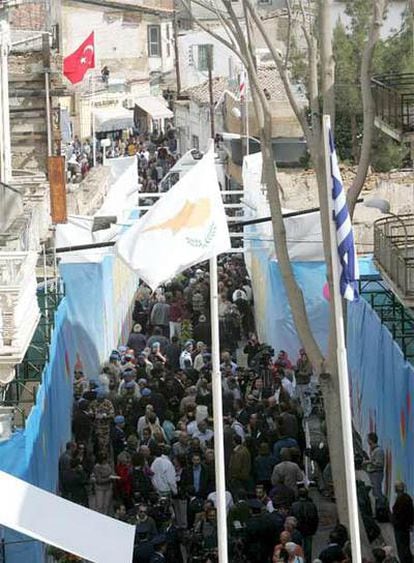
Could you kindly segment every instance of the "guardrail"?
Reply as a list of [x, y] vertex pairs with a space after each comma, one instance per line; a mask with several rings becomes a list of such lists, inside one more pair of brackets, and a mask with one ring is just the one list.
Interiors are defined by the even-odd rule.
[[401, 293], [403, 298], [414, 299], [414, 215], [402, 215], [400, 216], [394, 216], [378, 219], [374, 224], [374, 258], [378, 265]]
[[373, 77], [371, 80], [373, 96], [375, 101], [376, 111], [376, 116], [393, 128], [403, 133], [407, 133], [414, 132], [414, 73], [408, 73], [406, 74], [386, 75]]

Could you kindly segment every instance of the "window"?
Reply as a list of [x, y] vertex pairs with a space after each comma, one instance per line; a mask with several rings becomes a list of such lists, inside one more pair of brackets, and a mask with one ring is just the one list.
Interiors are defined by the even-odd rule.
[[148, 25], [148, 53], [149, 57], [161, 57], [161, 30], [159, 25]]
[[[212, 56], [213, 58], [213, 46], [211, 45], [206, 44], [204, 45], [198, 45], [198, 70], [201, 71], [207, 71], [208, 69], [208, 64], [209, 50], [211, 47]], [[214, 66], [213, 63], [213, 59], [212, 62], [212, 67]]]
[[170, 39], [170, 26], [168, 23], [166, 26], [166, 37], [169, 42]]
[[195, 135], [192, 135], [192, 141], [191, 139], [192, 148], [199, 150], [199, 137]]

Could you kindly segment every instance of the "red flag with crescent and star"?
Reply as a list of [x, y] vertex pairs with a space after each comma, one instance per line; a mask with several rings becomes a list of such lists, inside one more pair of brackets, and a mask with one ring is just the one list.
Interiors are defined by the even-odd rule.
[[63, 65], [63, 72], [66, 77], [73, 84], [80, 82], [89, 68], [95, 68], [95, 58], [94, 35], [93, 31], [82, 44], [70, 55], [64, 58]]

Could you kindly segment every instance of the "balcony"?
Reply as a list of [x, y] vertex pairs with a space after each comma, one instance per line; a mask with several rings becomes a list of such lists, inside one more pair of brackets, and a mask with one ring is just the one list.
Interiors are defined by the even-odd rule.
[[22, 361], [39, 320], [40, 314], [36, 293], [37, 285], [35, 270], [37, 259], [37, 252], [5, 252], [0, 252], [0, 386], [9, 383], [14, 377], [15, 373], [14, 366]]
[[409, 142], [414, 141], [414, 74], [409, 73], [405, 74], [395, 74], [379, 76], [372, 78], [371, 82], [376, 112], [375, 125], [385, 133], [399, 142]]
[[414, 307], [414, 215], [406, 215], [394, 216], [378, 219], [374, 224], [374, 260], [384, 279], [403, 304], [409, 307]]

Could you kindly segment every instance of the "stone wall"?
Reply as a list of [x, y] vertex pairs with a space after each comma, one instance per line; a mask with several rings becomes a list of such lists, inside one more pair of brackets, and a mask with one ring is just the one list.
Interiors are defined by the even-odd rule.
[[[410, 171], [405, 172], [397, 171], [384, 174], [369, 174], [361, 198], [368, 200], [372, 198], [379, 198], [387, 200], [390, 204], [391, 211], [396, 214], [414, 213], [414, 172]], [[278, 177], [283, 189], [282, 205], [286, 208], [300, 210], [319, 206], [319, 201], [315, 174], [310, 171], [278, 171]], [[373, 249], [373, 222], [383, 215], [379, 210], [367, 207], [361, 203], [356, 206], [353, 223], [358, 253], [371, 253]], [[341, 172], [345, 188], [349, 187], [355, 174], [355, 170], [350, 168], [343, 168]]]
[[[57, 55], [52, 56], [49, 52], [39, 51], [29, 51], [25, 52], [12, 52], [9, 57], [9, 97], [11, 130], [12, 164], [13, 169], [47, 173], [47, 130], [46, 107], [45, 72], [46, 67], [51, 69], [51, 82], [50, 87], [52, 94], [61, 88], [61, 80], [60, 71], [62, 63], [61, 57]], [[57, 111], [57, 99], [51, 96], [51, 104], [52, 110]], [[55, 129], [55, 140], [58, 141], [59, 131]], [[52, 149], [56, 150], [55, 142]]]

